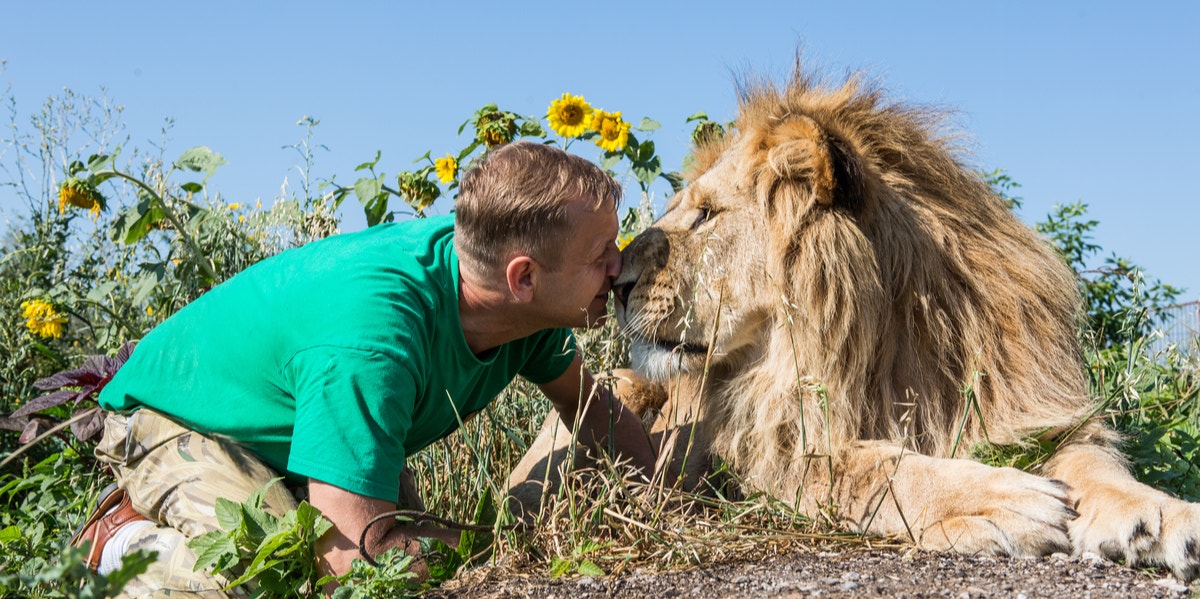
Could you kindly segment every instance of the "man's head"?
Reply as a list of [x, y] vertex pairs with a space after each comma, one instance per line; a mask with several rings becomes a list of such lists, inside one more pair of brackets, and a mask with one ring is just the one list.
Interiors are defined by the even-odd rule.
[[616, 211], [622, 191], [612, 178], [590, 161], [551, 146], [530, 142], [515, 142], [493, 150], [461, 178], [456, 206], [456, 250], [481, 271], [503, 269], [507, 256], [517, 253], [532, 257], [548, 269], [557, 269], [561, 264], [560, 247], [573, 231], [567, 208], [580, 200], [594, 211]]
[[614, 244], [618, 229], [616, 212], [622, 191], [612, 178], [591, 162], [551, 146], [527, 142], [516, 142], [494, 150], [463, 176], [456, 208], [456, 247], [464, 270], [476, 277], [497, 282], [503, 280], [520, 302], [532, 304], [547, 326], [582, 326], [599, 322], [613, 278], [620, 272], [620, 256]]

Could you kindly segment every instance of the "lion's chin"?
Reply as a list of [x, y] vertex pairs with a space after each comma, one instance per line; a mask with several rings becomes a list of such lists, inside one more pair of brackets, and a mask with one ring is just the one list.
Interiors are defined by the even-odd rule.
[[691, 344], [672, 343], [642, 339], [636, 339], [632, 341], [630, 352], [632, 365], [635, 371], [656, 382], [667, 382], [674, 374], [701, 371], [708, 353], [707, 348]]

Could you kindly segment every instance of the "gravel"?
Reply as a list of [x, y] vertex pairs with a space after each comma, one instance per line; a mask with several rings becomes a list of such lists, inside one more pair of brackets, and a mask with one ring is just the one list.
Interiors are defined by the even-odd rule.
[[[534, 598], [538, 599], [663, 598], [742, 598], [749, 597], [808, 598], [840, 597], [951, 598], [1003, 597], [1010, 598], [1189, 598], [1189, 587], [1162, 572], [1129, 569], [1092, 554], [1076, 558], [1060, 554], [1041, 559], [1015, 559], [967, 556], [916, 551], [856, 550], [843, 552], [795, 553], [771, 556], [759, 562], [738, 562], [670, 572], [635, 572], [605, 577], [550, 578], [507, 572], [501, 568], [479, 568], [465, 573], [425, 596], [436, 598]], [[1200, 582], [1193, 591], [1200, 597]]]

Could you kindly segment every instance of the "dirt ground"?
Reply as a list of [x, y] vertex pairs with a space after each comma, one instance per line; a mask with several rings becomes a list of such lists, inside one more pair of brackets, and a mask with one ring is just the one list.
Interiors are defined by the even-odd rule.
[[785, 598], [864, 597], [923, 598], [946, 597], [969, 599], [978, 597], [1033, 598], [1105, 598], [1109, 597], [1162, 598], [1200, 597], [1200, 582], [1189, 588], [1164, 572], [1149, 572], [1126, 568], [1093, 555], [1075, 559], [1061, 554], [1042, 559], [1007, 559], [892, 550], [851, 550], [842, 552], [796, 553], [774, 556], [758, 563], [732, 563], [690, 570], [659, 573], [636, 572], [618, 576], [565, 578], [558, 580], [507, 573], [500, 568], [481, 568], [466, 573], [425, 597], [444, 599], [477, 598], [593, 599], [619, 597], [623, 599], [692, 597], [717, 598], [773, 597]]

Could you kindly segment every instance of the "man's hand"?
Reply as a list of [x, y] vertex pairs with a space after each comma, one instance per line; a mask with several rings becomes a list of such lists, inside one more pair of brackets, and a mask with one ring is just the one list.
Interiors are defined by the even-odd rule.
[[[349, 571], [353, 559], [360, 557], [359, 541], [366, 524], [380, 514], [398, 509], [396, 503], [357, 494], [314, 479], [309, 479], [309, 502], [321, 512], [323, 516], [333, 524], [333, 528], [318, 540], [315, 547], [318, 571], [322, 575], [342, 575]], [[432, 526], [395, 525], [391, 522], [379, 522], [372, 526], [365, 539], [365, 548], [369, 555], [374, 556], [396, 546], [415, 557], [420, 558], [418, 538], [429, 537], [441, 540], [453, 547], [457, 546], [460, 535], [458, 531]], [[423, 562], [415, 561], [412, 570], [424, 579], [428, 574]], [[336, 585], [325, 588], [327, 594]]]
[[[576, 356], [573, 362], [558, 379], [539, 386], [561, 416], [564, 423], [568, 428], [574, 426], [576, 418], [591, 398], [589, 408], [582, 414], [579, 441], [587, 445], [604, 448], [608, 447], [610, 424], [613, 432], [612, 444], [619, 457], [630, 459], [633, 465], [648, 479], [654, 474], [655, 455], [640, 419], [605, 389], [597, 386], [591, 374], [583, 365], [580, 357]], [[610, 423], [610, 411], [613, 416]]]

